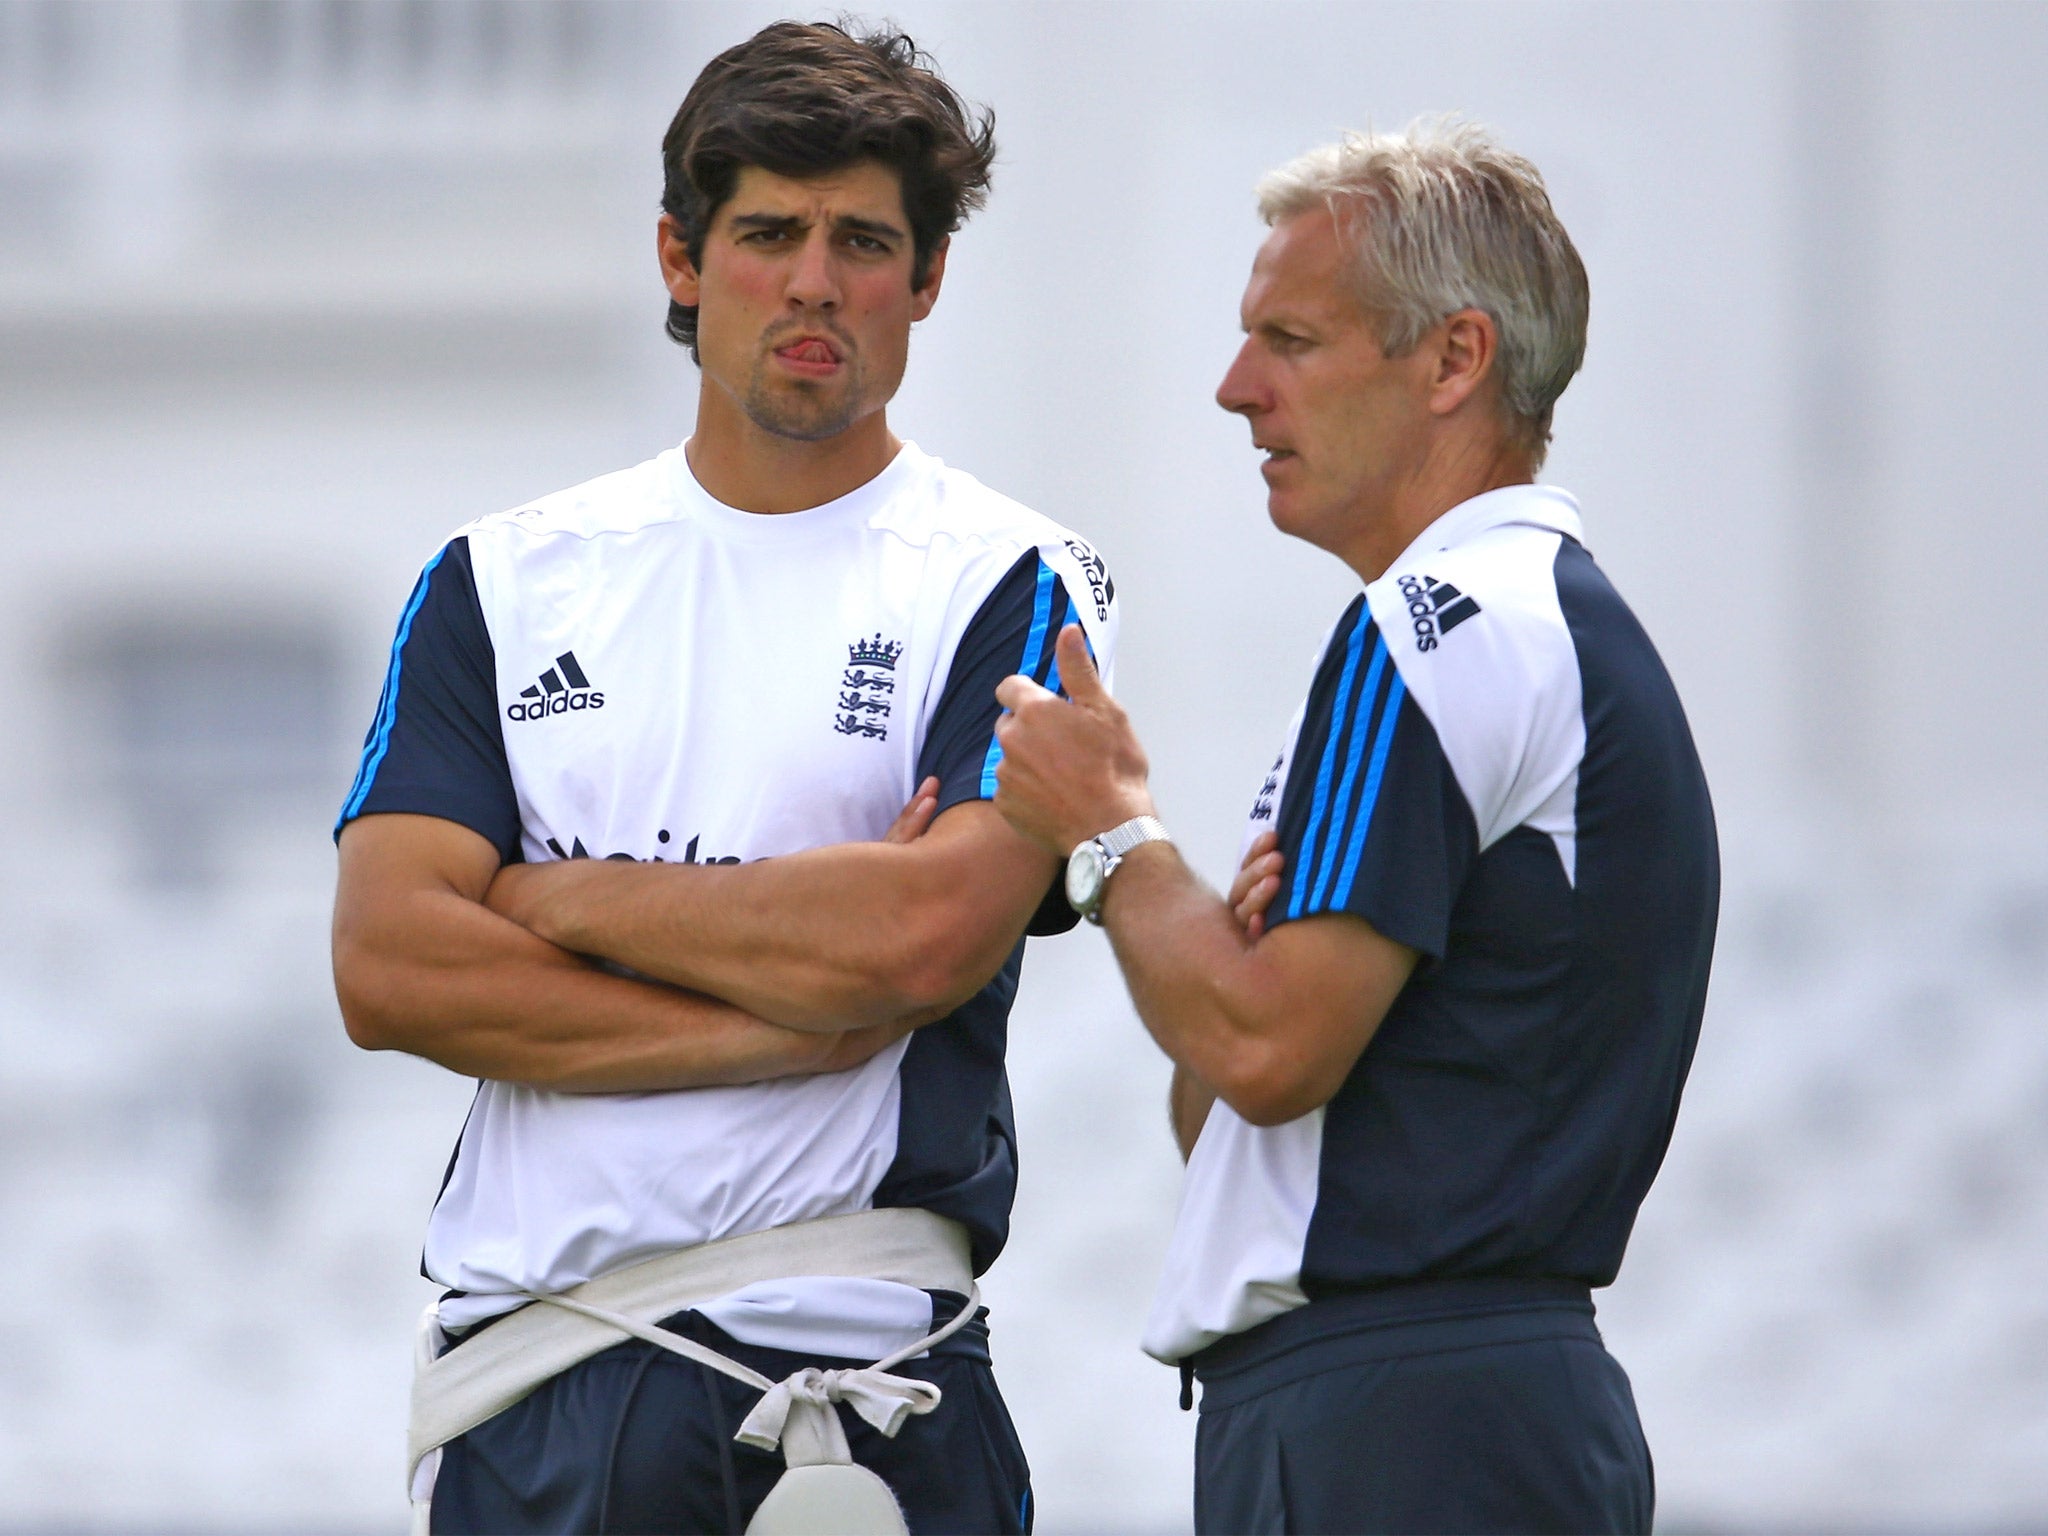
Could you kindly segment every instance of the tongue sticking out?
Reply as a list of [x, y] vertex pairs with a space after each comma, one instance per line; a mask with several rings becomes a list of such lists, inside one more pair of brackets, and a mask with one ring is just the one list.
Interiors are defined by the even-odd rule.
[[837, 361], [836, 356], [826, 344], [819, 340], [809, 339], [778, 349], [780, 355], [794, 361], [819, 364], [827, 364]]

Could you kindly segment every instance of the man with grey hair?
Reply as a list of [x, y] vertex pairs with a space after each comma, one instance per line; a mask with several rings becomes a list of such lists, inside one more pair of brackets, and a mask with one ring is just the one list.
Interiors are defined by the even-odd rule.
[[1259, 206], [1270, 228], [1241, 304], [1246, 339], [1216, 398], [1251, 424], [1275, 526], [1343, 559], [1364, 586], [1334, 627], [1278, 758], [1254, 798], [1244, 862], [1227, 898], [1192, 875], [1154, 815], [1143, 749], [1070, 627], [1057, 646], [1069, 701], [1020, 676], [1004, 681], [996, 809], [1068, 862], [1068, 900], [1108, 931], [1141, 1019], [1173, 1061], [1172, 1123], [1188, 1162], [1182, 1204], [1144, 1347], [1203, 1383], [1195, 1491], [1197, 1529], [1212, 1532], [1648, 1530], [1652, 1469], [1627, 1379], [1596, 1331], [1589, 1290], [1610, 1282], [1669, 1137], [1701, 1018], [1719, 894], [1710, 798], [1677, 696], [1647, 637], [1585, 549], [1573, 498], [1535, 482], [1556, 401], [1583, 357], [1588, 284], [1535, 168], [1473, 124], [1448, 119], [1317, 149], [1264, 181]]

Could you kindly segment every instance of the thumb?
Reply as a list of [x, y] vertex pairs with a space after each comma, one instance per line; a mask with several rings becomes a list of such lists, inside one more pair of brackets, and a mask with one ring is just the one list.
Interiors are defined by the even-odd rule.
[[1056, 659], [1062, 687], [1075, 703], [1091, 704], [1108, 700], [1110, 696], [1089, 653], [1083, 629], [1079, 624], [1069, 624], [1062, 629], [1056, 641]]

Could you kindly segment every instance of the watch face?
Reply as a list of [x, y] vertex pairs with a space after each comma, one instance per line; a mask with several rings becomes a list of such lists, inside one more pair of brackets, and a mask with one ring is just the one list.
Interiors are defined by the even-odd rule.
[[1098, 842], [1091, 840], [1079, 845], [1069, 857], [1065, 881], [1065, 892], [1070, 905], [1078, 912], [1085, 914], [1091, 911], [1099, 900], [1104, 882], [1103, 854]]

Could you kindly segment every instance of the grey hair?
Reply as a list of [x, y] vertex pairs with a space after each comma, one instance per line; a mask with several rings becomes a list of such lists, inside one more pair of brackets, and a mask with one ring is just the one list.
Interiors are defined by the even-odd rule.
[[1484, 126], [1454, 115], [1417, 119], [1398, 134], [1350, 133], [1267, 174], [1257, 187], [1258, 210], [1268, 226], [1323, 206], [1333, 213], [1350, 255], [1362, 302], [1378, 324], [1380, 344], [1389, 356], [1406, 356], [1432, 327], [1460, 309], [1477, 308], [1492, 318], [1498, 331], [1502, 403], [1514, 434], [1542, 464], [1555, 402], [1584, 361], [1589, 299], [1586, 269], [1551, 205], [1542, 177], [1532, 162], [1503, 148]]

